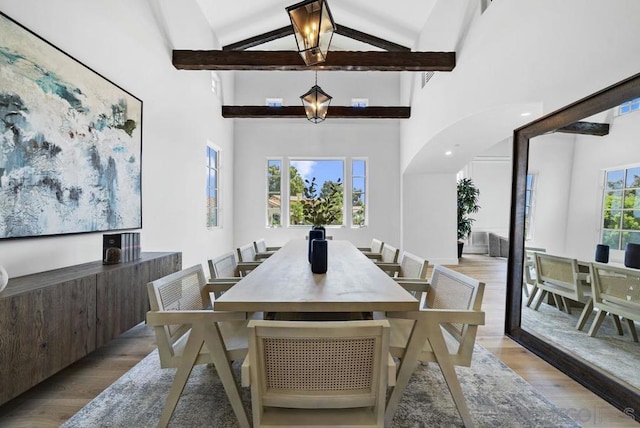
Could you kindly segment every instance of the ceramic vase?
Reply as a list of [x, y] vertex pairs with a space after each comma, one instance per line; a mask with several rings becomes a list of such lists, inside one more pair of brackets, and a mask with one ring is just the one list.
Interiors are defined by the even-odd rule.
[[328, 262], [328, 244], [327, 240], [323, 239], [314, 239], [312, 245], [311, 269], [314, 274], [323, 274], [327, 272]]

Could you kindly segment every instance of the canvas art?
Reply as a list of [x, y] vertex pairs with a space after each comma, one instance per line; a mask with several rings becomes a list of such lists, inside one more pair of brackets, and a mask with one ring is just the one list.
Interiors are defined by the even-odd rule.
[[140, 100], [2, 14], [0, 14], [0, 238], [14, 238], [140, 228], [142, 224], [141, 202], [142, 104]]

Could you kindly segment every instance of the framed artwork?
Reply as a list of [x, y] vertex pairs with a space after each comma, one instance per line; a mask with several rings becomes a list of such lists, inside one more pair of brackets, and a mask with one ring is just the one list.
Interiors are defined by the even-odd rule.
[[0, 239], [133, 229], [142, 227], [141, 191], [142, 101], [6, 16], [0, 12]]

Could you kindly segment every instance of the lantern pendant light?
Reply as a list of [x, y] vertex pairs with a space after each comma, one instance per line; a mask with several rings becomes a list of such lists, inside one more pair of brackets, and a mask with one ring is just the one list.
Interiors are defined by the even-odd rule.
[[336, 27], [328, 5], [326, 0], [306, 0], [286, 8], [290, 18], [299, 52], [306, 65], [311, 65], [320, 63], [325, 61], [331, 40]]
[[315, 80], [315, 85], [306, 93], [300, 97], [302, 101], [305, 111], [308, 120], [314, 123], [318, 123], [325, 120], [332, 97], [321, 89], [317, 84], [317, 73], [316, 71]]

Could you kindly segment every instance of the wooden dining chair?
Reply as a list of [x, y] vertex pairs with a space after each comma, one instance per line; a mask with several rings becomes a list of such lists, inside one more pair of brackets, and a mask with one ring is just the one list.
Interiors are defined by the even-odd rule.
[[634, 342], [638, 342], [638, 336], [634, 321], [640, 321], [640, 270], [612, 266], [600, 263], [590, 263], [590, 274], [594, 308], [598, 311], [588, 333], [590, 337], [595, 337], [606, 315], [611, 314], [619, 334], [623, 334], [620, 322], [620, 316], [625, 319]]
[[168, 425], [193, 367], [202, 364], [213, 364], [223, 385], [235, 414], [241, 427], [250, 427], [249, 419], [242, 403], [239, 391], [230, 365], [231, 361], [244, 359], [248, 350], [247, 314], [235, 312], [218, 312], [202, 309], [210, 306], [209, 292], [202, 267], [197, 265], [148, 283], [150, 310], [147, 314], [147, 323], [154, 328], [161, 368], [177, 368], [157, 426], [164, 427]]
[[387, 272], [390, 276], [398, 278], [409, 278], [425, 280], [427, 276], [428, 266], [428, 261], [424, 259], [406, 251], [403, 251], [400, 262], [396, 263], [392, 263], [378, 262], [377, 264], [383, 271]]
[[379, 261], [375, 262], [382, 263], [397, 263], [399, 254], [399, 249], [396, 248], [385, 243], [382, 249], [381, 253], [382, 255]]
[[405, 312], [388, 312], [387, 317], [391, 325], [390, 346], [391, 355], [401, 360], [396, 385], [387, 402], [386, 423], [390, 425], [396, 408], [414, 370], [416, 361], [437, 363], [443, 375], [457, 409], [466, 427], [473, 427], [473, 421], [464, 397], [454, 366], [470, 366], [478, 326], [484, 324], [485, 315], [481, 308], [485, 284], [477, 280], [444, 267], [437, 265], [434, 269], [428, 290], [422, 297], [419, 311]]
[[368, 258], [375, 260], [382, 260], [382, 250], [384, 246], [384, 242], [378, 239], [373, 238], [371, 242], [370, 247], [358, 247], [358, 249], [364, 253]]
[[208, 260], [208, 263], [210, 275], [209, 282], [239, 280], [251, 271], [259, 266], [259, 262], [237, 262], [236, 257], [233, 252], [229, 252], [215, 258]]
[[256, 258], [261, 259], [270, 257], [274, 253], [282, 247], [266, 246], [266, 242], [263, 238], [258, 240], [253, 242], [254, 247], [256, 254]]
[[239, 262], [258, 262], [258, 263], [262, 262], [266, 258], [260, 258], [258, 257], [253, 243], [250, 243], [237, 248], [237, 254]]
[[389, 354], [389, 324], [387, 320], [373, 321], [318, 322], [290, 321], [250, 321], [249, 326], [250, 333], [249, 354], [242, 365], [242, 386], [251, 386], [253, 417], [254, 427], [296, 426], [301, 427], [384, 427], [385, 398], [388, 385], [393, 385], [395, 380], [395, 364]]
[[551, 293], [558, 308], [571, 314], [571, 305], [566, 299], [585, 304], [575, 328], [581, 331], [593, 309], [593, 302], [591, 290], [587, 282], [587, 273], [580, 272], [577, 260], [570, 258], [539, 252], [534, 252], [536, 275], [536, 280], [526, 304], [527, 308], [531, 305], [540, 290], [541, 293], [533, 308], [537, 311], [547, 294]]

